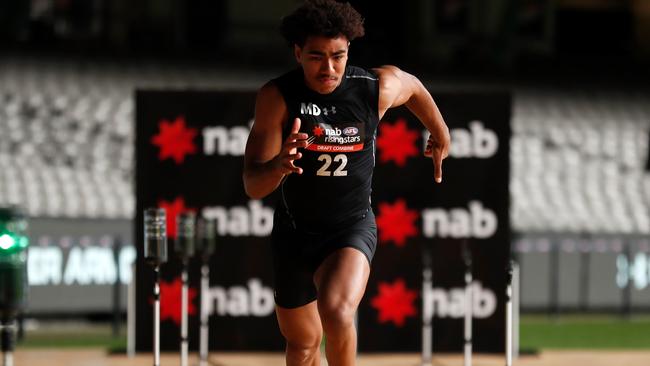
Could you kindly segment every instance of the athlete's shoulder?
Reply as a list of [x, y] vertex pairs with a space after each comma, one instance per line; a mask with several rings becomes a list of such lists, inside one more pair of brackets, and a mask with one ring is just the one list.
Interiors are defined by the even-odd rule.
[[372, 71], [378, 78], [381, 82], [389, 81], [394, 78], [398, 78], [403, 72], [399, 67], [392, 65], [383, 65], [372, 69]]
[[346, 78], [349, 79], [356, 80], [354, 79], [365, 80], [378, 81], [378, 76], [371, 70], [367, 70], [363, 68], [355, 66], [349, 65], [346, 69]]
[[[261, 113], [255, 113], [260, 115], [265, 114], [274, 114], [275, 111], [285, 112], [286, 106], [285, 98], [282, 92], [274, 80], [270, 80], [261, 87], [258, 92], [256, 98], [256, 110]], [[273, 113], [269, 111], [274, 111]]]
[[257, 94], [258, 101], [263, 100], [271, 100], [282, 97], [278, 84], [274, 78], [264, 84], [259, 90]]
[[381, 94], [399, 93], [403, 86], [403, 82], [408, 74], [404, 72], [396, 66], [392, 65], [383, 65], [372, 69], [377, 76], [379, 83]]

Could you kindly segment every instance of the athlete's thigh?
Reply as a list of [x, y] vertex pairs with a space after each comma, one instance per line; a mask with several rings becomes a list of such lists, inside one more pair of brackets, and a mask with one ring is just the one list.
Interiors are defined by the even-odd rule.
[[319, 344], [322, 336], [322, 326], [317, 307], [316, 300], [305, 305], [295, 308], [284, 308], [276, 305], [276, 313], [281, 333], [289, 342], [304, 342], [305, 346], [309, 346], [313, 343]]
[[316, 271], [314, 277], [314, 282], [317, 288], [319, 301], [325, 300], [342, 301], [352, 304], [356, 307], [359, 303], [364, 294], [370, 270], [370, 266], [366, 255], [359, 250], [351, 247], [344, 247], [333, 252], [323, 261]]

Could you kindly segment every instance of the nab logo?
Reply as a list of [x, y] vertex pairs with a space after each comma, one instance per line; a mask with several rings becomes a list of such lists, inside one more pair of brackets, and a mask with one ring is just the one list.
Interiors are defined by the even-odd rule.
[[203, 150], [205, 155], [217, 155], [224, 156], [228, 155], [235, 156], [240, 156], [244, 155], [246, 142], [253, 122], [251, 119], [248, 127], [240, 126], [229, 127], [221, 126], [214, 126], [206, 127], [202, 130], [203, 140]]
[[489, 158], [495, 155], [498, 149], [499, 141], [497, 134], [493, 131], [484, 127], [480, 121], [473, 121], [469, 123], [469, 130], [463, 129], [454, 129], [451, 133], [452, 146], [449, 154], [456, 158], [468, 158], [472, 157], [481, 158]]
[[271, 315], [274, 311], [275, 306], [274, 301], [273, 292], [271, 288], [264, 286], [258, 278], [253, 278], [248, 281], [247, 287], [241, 286], [233, 286], [229, 288], [217, 287], [213, 287], [208, 291], [208, 295], [202, 299], [202, 308], [207, 309], [208, 315], [231, 316], [235, 317], [242, 316], [246, 316], [265, 317]]
[[261, 201], [257, 200], [250, 200], [247, 206], [234, 206], [229, 208], [218, 206], [203, 207], [202, 214], [204, 218], [216, 220], [218, 234], [222, 236], [252, 236], [263, 237], [271, 234], [273, 222], [273, 209], [262, 205]]
[[341, 136], [342, 131], [338, 128], [331, 129], [327, 128], [326, 130], [325, 128], [325, 132], [327, 136]]
[[[466, 294], [464, 288], [452, 288], [448, 290], [428, 286], [423, 289], [423, 316], [427, 319], [431, 319], [434, 315], [439, 318], [459, 318], [463, 317], [468, 306], [466, 302]], [[496, 309], [497, 301], [495, 293], [489, 289], [483, 288], [480, 282], [476, 281], [471, 284], [472, 292], [472, 314], [474, 318], [487, 318], [493, 315]]]
[[306, 103], [301, 103], [300, 113], [302, 114], [306, 114], [310, 115], [317, 116], [321, 115], [321, 110], [316, 104], [310, 103], [304, 104]]
[[498, 227], [498, 221], [497, 216], [492, 210], [483, 207], [482, 203], [478, 201], [469, 201], [469, 209], [461, 208], [453, 208], [448, 211], [441, 208], [434, 208], [422, 210], [423, 230], [424, 236], [429, 238], [436, 237], [467, 238], [472, 237], [482, 239], [488, 238], [494, 235]]
[[[469, 129], [455, 128], [450, 130], [451, 144], [449, 155], [454, 158], [474, 158], [485, 159], [493, 157], [497, 153], [499, 145], [499, 140], [498, 136], [494, 131], [484, 127], [482, 121], [471, 121], [469, 124]], [[424, 136], [424, 144], [426, 145], [429, 134], [425, 129], [423, 136]]]

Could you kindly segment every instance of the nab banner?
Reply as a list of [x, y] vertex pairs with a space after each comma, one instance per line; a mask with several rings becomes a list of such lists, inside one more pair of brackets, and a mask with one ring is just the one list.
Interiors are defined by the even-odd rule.
[[[464, 241], [471, 249], [474, 265], [474, 299], [472, 305], [474, 317], [474, 350], [481, 352], [496, 352], [504, 350], [505, 268], [509, 251], [509, 183], [510, 96], [504, 93], [470, 93], [444, 94], [432, 93], [451, 131], [452, 145], [449, 158], [443, 162], [443, 184], [434, 183], [432, 161], [421, 154], [428, 136], [421, 123], [404, 108], [390, 110], [379, 124], [372, 199], [379, 231], [379, 242], [365, 296], [359, 310], [359, 351], [416, 351], [420, 349], [423, 298], [433, 310], [434, 350], [460, 351], [462, 346], [462, 319], [465, 307], [461, 245]], [[136, 234], [137, 262], [137, 350], [151, 352], [153, 320], [153, 270], [143, 262], [143, 210], [148, 207], [166, 207], [170, 261], [161, 268], [161, 346], [163, 350], [177, 350], [179, 346], [181, 294], [180, 263], [172, 251], [176, 214], [187, 209], [217, 221], [218, 248], [211, 260], [210, 291], [201, 299], [199, 292], [200, 262], [190, 262], [189, 319], [190, 349], [197, 349], [199, 310], [202, 304], [210, 316], [210, 350], [284, 350], [284, 341], [278, 329], [274, 311], [270, 239], [276, 194], [261, 200], [250, 200], [245, 194], [242, 181], [243, 154], [254, 112], [255, 92], [141, 91], [136, 93], [137, 144], [136, 194], [137, 198]], [[426, 249], [433, 255], [433, 286], [422, 289], [423, 254]]]
[[167, 213], [168, 247], [169, 262], [161, 267], [161, 350], [179, 350], [181, 311], [181, 261], [174, 257], [173, 242], [176, 232], [175, 216], [180, 212], [190, 210], [203, 217], [216, 220], [218, 243], [217, 251], [211, 259], [210, 290], [205, 298], [200, 298], [200, 261], [196, 259], [189, 263], [189, 337], [191, 350], [198, 347], [199, 311], [203, 302], [209, 314], [210, 335], [209, 344], [212, 350], [280, 350], [284, 348], [284, 341], [278, 329], [274, 311], [271, 258], [269, 239], [273, 222], [273, 197], [263, 200], [249, 200], [244, 191], [242, 179], [244, 149], [254, 114], [255, 92], [161, 92], [137, 91], [136, 96], [137, 139], [136, 143], [137, 167], [136, 185], [137, 203], [136, 229], [137, 265], [136, 287], [137, 291], [137, 350], [150, 352], [152, 348], [153, 310], [153, 269], [143, 262], [143, 210], [148, 207], [163, 207]]
[[[442, 94], [431, 92], [450, 130], [451, 148], [448, 158], [443, 161], [442, 184], [435, 184], [432, 160], [421, 156], [429, 134], [419, 121], [405, 108], [389, 110], [380, 123], [377, 136], [377, 155], [372, 198], [379, 231], [379, 242], [365, 296], [359, 310], [359, 350], [364, 351], [419, 351], [421, 347], [422, 307], [433, 309], [433, 345], [435, 351], [461, 351], [463, 346], [463, 319], [466, 307], [471, 306], [473, 313], [473, 349], [478, 352], [502, 352], [505, 348], [505, 270], [510, 251], [509, 212], [509, 174], [510, 96], [505, 93], [472, 93]], [[463, 243], [469, 247], [473, 261], [473, 304], [465, 304], [464, 264], [462, 254]], [[433, 285], [426, 288], [422, 285], [423, 260], [427, 254], [432, 258]]]

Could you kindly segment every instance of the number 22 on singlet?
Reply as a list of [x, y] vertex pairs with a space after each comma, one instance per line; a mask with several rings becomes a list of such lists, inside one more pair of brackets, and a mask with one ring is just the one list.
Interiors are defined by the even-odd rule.
[[[347, 156], [344, 154], [336, 154], [333, 159], [332, 156], [328, 154], [322, 154], [316, 159], [324, 162], [320, 169], [316, 172], [317, 176], [347, 176], [347, 170], [345, 170], [348, 160]], [[330, 166], [333, 163], [331, 162], [340, 163], [340, 164], [333, 172], [329, 170]]]

